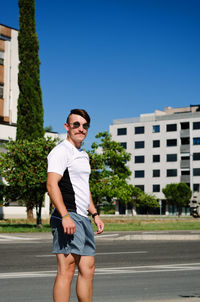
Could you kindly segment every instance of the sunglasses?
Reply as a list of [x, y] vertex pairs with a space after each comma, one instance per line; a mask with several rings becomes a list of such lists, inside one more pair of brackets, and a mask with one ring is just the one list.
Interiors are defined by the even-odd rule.
[[[76, 121], [77, 122], [70, 123], [68, 124], [72, 124], [74, 129], [76, 129], [80, 127], [81, 126], [80, 122]], [[82, 124], [82, 125], [85, 130], [88, 130], [89, 126], [90, 127], [89, 123], [86, 123]]]

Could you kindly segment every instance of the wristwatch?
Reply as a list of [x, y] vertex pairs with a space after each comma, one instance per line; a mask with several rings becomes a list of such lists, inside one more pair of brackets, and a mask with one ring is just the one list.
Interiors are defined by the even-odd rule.
[[98, 215], [100, 215], [96, 212], [92, 214], [92, 218], [93, 218]]

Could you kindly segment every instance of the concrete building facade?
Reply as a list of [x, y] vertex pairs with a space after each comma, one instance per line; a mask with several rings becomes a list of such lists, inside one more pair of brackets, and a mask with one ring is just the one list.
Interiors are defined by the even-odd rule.
[[187, 183], [193, 191], [200, 191], [200, 105], [190, 105], [189, 107], [177, 108], [166, 107], [163, 111], [156, 110], [151, 114], [141, 114], [140, 117], [125, 119], [114, 120], [110, 127], [110, 131], [113, 139], [121, 143], [128, 152], [131, 153], [131, 160], [128, 164], [132, 173], [130, 181], [133, 185], [139, 187], [147, 193], [155, 195], [160, 201], [164, 201], [164, 195], [161, 190], [168, 184], [182, 182]]
[[[2, 24], [0, 24], [0, 152], [6, 152], [3, 146], [5, 142], [9, 141], [9, 138], [16, 139], [17, 119], [17, 106], [19, 93], [18, 82], [18, 67], [19, 63], [18, 48], [18, 30], [12, 28]], [[26, 218], [26, 208], [18, 205], [14, 203], [14, 205], [0, 207], [0, 219], [15, 218]], [[42, 218], [49, 218], [49, 198], [46, 193], [44, 206], [42, 209]], [[50, 137], [55, 138], [59, 137], [57, 133], [47, 132], [44, 137]], [[36, 216], [35, 210], [33, 215]]]
[[18, 67], [19, 63], [18, 54], [18, 32], [17, 30], [4, 25], [0, 24], [0, 144], [8, 140], [8, 137], [15, 139], [16, 135], [17, 111], [17, 104], [19, 92], [18, 83]]

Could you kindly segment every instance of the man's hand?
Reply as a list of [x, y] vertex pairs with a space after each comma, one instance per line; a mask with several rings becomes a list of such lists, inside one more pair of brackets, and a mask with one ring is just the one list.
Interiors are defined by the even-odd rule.
[[71, 235], [75, 233], [76, 229], [76, 226], [73, 220], [70, 216], [66, 216], [68, 217], [64, 217], [62, 220], [62, 224], [64, 231], [64, 233]]
[[104, 228], [104, 224], [100, 217], [98, 216], [100, 215], [98, 215], [94, 217], [94, 221], [97, 227], [97, 231], [96, 234], [101, 234], [103, 232]]

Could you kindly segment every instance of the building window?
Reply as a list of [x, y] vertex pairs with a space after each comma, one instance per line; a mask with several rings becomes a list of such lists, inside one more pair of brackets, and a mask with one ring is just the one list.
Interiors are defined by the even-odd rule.
[[153, 177], [160, 177], [160, 170], [155, 170], [157, 169], [153, 170]]
[[0, 51], [0, 65], [4, 65], [4, 52]]
[[117, 135], [126, 135], [127, 133], [127, 128], [118, 128], [117, 131]]
[[193, 145], [200, 145], [200, 137], [196, 137], [194, 138], [193, 139]]
[[167, 169], [167, 177], [176, 177], [177, 175], [177, 169]]
[[144, 156], [135, 156], [135, 163], [144, 163]]
[[194, 168], [193, 171], [193, 176], [200, 176], [200, 168]]
[[189, 122], [182, 122], [181, 125], [181, 130], [185, 130], [191, 128], [189, 126]]
[[144, 148], [145, 144], [145, 142], [143, 141], [136, 141], [135, 144], [135, 149], [139, 149]]
[[120, 145], [125, 149], [127, 149], [127, 143], [125, 142], [121, 142]]
[[195, 130], [200, 129], [200, 122], [193, 122], [193, 130]]
[[190, 170], [183, 170], [182, 172], [181, 170], [181, 175], [190, 175]]
[[153, 133], [159, 133], [160, 131], [160, 125], [153, 125]]
[[153, 148], [161, 147], [160, 146], [160, 140], [153, 140]]
[[158, 184], [154, 184], [153, 187], [153, 192], [160, 192], [160, 185]]
[[135, 187], [139, 188], [144, 192], [145, 187], [143, 186], [145, 185], [135, 185]]
[[167, 139], [166, 144], [167, 147], [170, 147], [177, 146], [177, 139]]
[[135, 178], [144, 178], [145, 171], [143, 170], [136, 170], [135, 173]]
[[3, 83], [0, 83], [0, 98], [3, 98]]
[[200, 184], [193, 184], [193, 191], [198, 192], [200, 192]]
[[194, 161], [199, 160], [200, 160], [200, 153], [193, 153], [193, 159]]
[[166, 159], [167, 162], [176, 162], [177, 160], [177, 154], [167, 154]]
[[190, 138], [188, 137], [184, 137], [182, 138], [181, 139], [181, 145], [189, 145], [190, 143]]
[[170, 124], [166, 125], [166, 131], [168, 132], [177, 131], [177, 124]]
[[160, 155], [153, 155], [153, 162], [160, 162]]
[[135, 127], [135, 134], [144, 134], [144, 127], [142, 126], [138, 127]]

